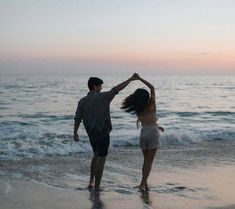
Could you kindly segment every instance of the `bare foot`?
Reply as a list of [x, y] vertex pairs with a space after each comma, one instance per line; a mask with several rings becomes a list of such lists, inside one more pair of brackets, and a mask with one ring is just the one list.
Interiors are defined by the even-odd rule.
[[88, 186], [88, 190], [90, 191], [94, 189], [94, 182], [90, 182]]
[[145, 191], [150, 191], [150, 189], [147, 183], [145, 185]]
[[144, 191], [145, 193], [145, 187], [140, 185], [138, 187], [139, 191], [143, 193]]

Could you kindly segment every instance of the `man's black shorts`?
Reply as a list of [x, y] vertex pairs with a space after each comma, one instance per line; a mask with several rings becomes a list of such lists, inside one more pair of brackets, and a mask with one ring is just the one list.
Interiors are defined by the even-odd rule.
[[98, 136], [100, 135], [93, 136], [89, 136], [90, 143], [92, 147], [94, 153], [98, 155], [99, 156], [107, 156], [108, 154], [108, 150], [110, 143], [110, 138], [109, 134], [105, 136]]

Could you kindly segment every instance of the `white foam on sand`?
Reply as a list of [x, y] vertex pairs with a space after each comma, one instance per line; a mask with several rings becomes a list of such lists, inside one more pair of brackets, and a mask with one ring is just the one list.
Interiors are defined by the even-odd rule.
[[10, 183], [8, 182], [4, 183], [6, 184], [5, 191], [5, 192], [3, 193], [8, 194], [12, 192], [12, 187]]

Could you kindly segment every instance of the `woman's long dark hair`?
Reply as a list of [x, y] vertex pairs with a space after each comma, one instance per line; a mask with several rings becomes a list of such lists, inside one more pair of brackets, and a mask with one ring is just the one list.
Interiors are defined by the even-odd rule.
[[149, 92], [147, 90], [138, 88], [134, 93], [130, 95], [126, 98], [123, 100], [122, 104], [121, 109], [125, 109], [125, 112], [130, 112], [137, 115], [141, 113], [144, 110], [148, 103], [150, 98]]

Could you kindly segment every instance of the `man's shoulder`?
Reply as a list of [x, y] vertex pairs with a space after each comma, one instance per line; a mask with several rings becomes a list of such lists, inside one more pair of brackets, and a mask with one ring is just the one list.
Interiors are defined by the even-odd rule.
[[87, 97], [88, 96], [85, 96], [79, 100], [78, 103], [78, 104], [82, 104], [86, 101]]
[[118, 91], [116, 87], [111, 88], [110, 90], [101, 92], [100, 94], [103, 95], [114, 95], [118, 94]]
[[82, 101], [86, 99], [87, 97], [87, 95], [83, 97], [78, 101]]

